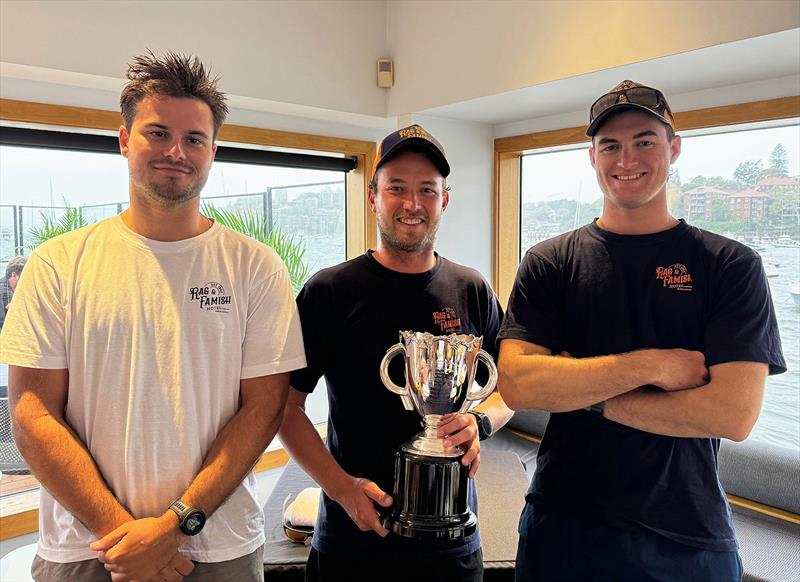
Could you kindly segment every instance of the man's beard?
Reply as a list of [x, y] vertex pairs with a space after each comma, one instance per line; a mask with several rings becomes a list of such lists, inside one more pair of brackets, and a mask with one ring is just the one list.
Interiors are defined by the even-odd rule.
[[188, 185], [182, 189], [177, 188], [174, 184], [158, 184], [152, 182], [143, 184], [143, 190], [149, 199], [164, 207], [179, 206], [191, 200], [199, 195], [204, 184], [193, 183]]
[[163, 207], [173, 207], [182, 205], [198, 196], [202, 190], [208, 178], [208, 174], [201, 176], [194, 169], [194, 174], [198, 179], [181, 188], [177, 184], [177, 180], [173, 178], [168, 177], [166, 182], [159, 182], [155, 180], [149, 181], [141, 176], [132, 176], [134, 182], [147, 197], [151, 201]]
[[420, 238], [416, 240], [405, 240], [395, 235], [391, 228], [387, 228], [383, 225], [381, 220], [377, 220], [377, 224], [381, 240], [388, 246], [396, 250], [409, 253], [417, 253], [433, 246], [438, 228], [440, 223], [430, 224], [429, 230]]

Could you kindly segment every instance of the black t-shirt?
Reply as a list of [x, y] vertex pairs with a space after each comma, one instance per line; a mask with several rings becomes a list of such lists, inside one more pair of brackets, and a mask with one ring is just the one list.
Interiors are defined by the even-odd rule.
[[[621, 353], [647, 348], [682, 348], [704, 352], [707, 366], [734, 361], [767, 362], [771, 374], [786, 371], [769, 289], [759, 255], [735, 241], [680, 223], [670, 230], [648, 235], [618, 235], [603, 230], [594, 223], [539, 244], [528, 251], [518, 272], [499, 339], [517, 339], [544, 346], [556, 354], [565, 351], [578, 358]], [[637, 430], [582, 410], [552, 414], [538, 454], [538, 464], [527, 499], [548, 508], [593, 515], [596, 519], [626, 527], [646, 527], [679, 542], [706, 549], [725, 551], [737, 548], [729, 508], [717, 475], [719, 439], [667, 437]]]
[[[297, 299], [306, 350], [307, 368], [291, 373], [291, 384], [295, 389], [310, 393], [324, 374], [328, 388], [329, 412], [327, 445], [333, 457], [348, 474], [373, 480], [385, 491], [392, 494], [395, 456], [403, 443], [422, 430], [418, 412], [405, 410], [400, 398], [384, 387], [379, 375], [379, 365], [387, 349], [400, 341], [399, 330], [426, 331], [436, 335], [459, 333], [483, 336], [483, 347], [496, 359], [496, 338], [502, 315], [500, 306], [489, 285], [477, 272], [437, 256], [436, 266], [426, 273], [405, 274], [386, 269], [369, 253], [320, 272], [307, 282]], [[478, 532], [465, 540], [422, 543], [393, 534], [383, 538], [372, 532], [361, 532], [338, 504], [324, 495], [313, 543], [318, 551], [357, 556], [401, 556], [405, 559], [456, 558], [472, 553], [481, 546]], [[394, 382], [403, 386], [402, 356], [397, 356], [389, 368]], [[470, 507], [477, 510], [474, 482], [470, 480]]]

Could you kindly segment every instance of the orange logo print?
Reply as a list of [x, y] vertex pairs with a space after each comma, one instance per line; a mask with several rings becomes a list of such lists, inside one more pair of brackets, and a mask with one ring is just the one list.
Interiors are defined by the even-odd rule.
[[454, 309], [449, 307], [444, 307], [441, 311], [433, 312], [434, 323], [439, 325], [443, 333], [444, 332], [454, 332], [461, 327], [460, 317], [459, 319]]
[[663, 286], [680, 291], [692, 291], [692, 277], [685, 265], [677, 263], [667, 267], [658, 267], [656, 270], [656, 279], [662, 281]]

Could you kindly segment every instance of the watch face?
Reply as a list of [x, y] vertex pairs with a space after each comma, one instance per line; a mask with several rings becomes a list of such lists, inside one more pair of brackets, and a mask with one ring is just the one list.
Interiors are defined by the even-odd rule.
[[185, 531], [191, 535], [199, 532], [202, 528], [205, 522], [205, 520], [202, 515], [203, 514], [197, 513], [193, 513], [188, 516], [183, 524]]
[[491, 421], [488, 416], [484, 415], [481, 420], [481, 423], [483, 427], [483, 429], [487, 437], [492, 435], [492, 426]]

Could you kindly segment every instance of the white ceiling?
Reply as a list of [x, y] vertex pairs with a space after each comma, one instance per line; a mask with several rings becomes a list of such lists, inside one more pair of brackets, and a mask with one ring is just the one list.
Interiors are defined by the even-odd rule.
[[[589, 102], [625, 78], [660, 88], [669, 97], [722, 87], [728, 87], [765, 80], [796, 76], [800, 75], [800, 28], [785, 31], [609, 69], [529, 87], [429, 109], [418, 112], [422, 114], [496, 125], [587, 110]], [[670, 99], [674, 109], [680, 111], [679, 99]], [[785, 86], [778, 87], [775, 83], [775, 92], [785, 92]], [[799, 84], [790, 94], [800, 94]]]

